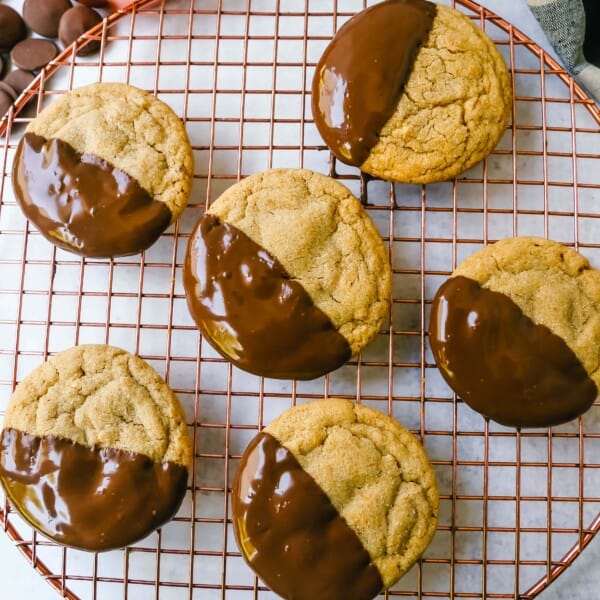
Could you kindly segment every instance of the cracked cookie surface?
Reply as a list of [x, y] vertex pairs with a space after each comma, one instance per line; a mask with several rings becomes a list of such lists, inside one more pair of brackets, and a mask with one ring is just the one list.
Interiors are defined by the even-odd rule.
[[345, 186], [326, 176], [306, 170], [275, 169], [248, 177], [226, 191], [210, 207], [208, 212], [237, 228], [279, 260], [289, 275], [301, 284], [317, 307], [327, 315], [335, 327], [348, 341], [353, 354], [358, 353], [378, 331], [387, 313], [391, 290], [391, 270], [386, 249], [376, 228], [360, 203]]
[[4, 420], [4, 428], [11, 428], [37, 436], [54, 436], [73, 441], [88, 447], [114, 448], [144, 455], [157, 462], [172, 462], [190, 468], [192, 461], [192, 449], [183, 411], [176, 396], [153, 368], [140, 358], [118, 348], [102, 345], [81, 345], [60, 353], [38, 367], [17, 386], [8, 406]]
[[80, 154], [91, 154], [99, 157], [133, 177], [153, 199], [165, 203], [172, 214], [172, 223], [179, 216], [186, 206], [192, 182], [193, 170], [193, 157], [187, 134], [181, 121], [169, 106], [151, 94], [133, 86], [116, 83], [98, 83], [75, 89], [52, 102], [28, 125], [27, 132], [47, 138], [57, 138], [69, 144]]
[[345, 400], [332, 398], [308, 403], [288, 410], [266, 427], [265, 431], [274, 437], [293, 454], [302, 467], [316, 482], [327, 495], [338, 512], [355, 532], [379, 571], [386, 589], [406, 573], [430, 543], [436, 528], [439, 504], [439, 497], [434, 474], [420, 443], [413, 435], [391, 418], [378, 411]]
[[437, 5], [437, 11], [428, 40], [419, 50], [410, 76], [394, 113], [381, 130], [378, 141], [361, 167], [363, 171], [382, 178], [411, 183], [427, 183], [451, 179], [486, 157], [497, 144], [509, 122], [511, 111], [511, 85], [505, 62], [491, 40], [462, 13], [442, 5]]
[[453, 276], [462, 276], [472, 279], [486, 289], [506, 295], [535, 323], [543, 325], [563, 339], [579, 360], [594, 383], [600, 390], [600, 271], [592, 268], [586, 258], [574, 250], [554, 241], [536, 237], [516, 237], [499, 241], [470, 256], [453, 272]]

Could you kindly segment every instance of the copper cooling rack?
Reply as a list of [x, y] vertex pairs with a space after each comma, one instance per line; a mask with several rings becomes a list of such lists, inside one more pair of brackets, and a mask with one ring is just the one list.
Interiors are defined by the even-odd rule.
[[[265, 598], [273, 596], [243, 563], [231, 532], [228, 490], [240, 455], [255, 432], [288, 406], [328, 394], [350, 398], [393, 415], [420, 436], [435, 467], [442, 497], [438, 533], [422, 559], [388, 596], [427, 598], [532, 598], [570, 565], [600, 527], [600, 409], [596, 405], [580, 420], [552, 429], [518, 431], [487, 422], [454, 398], [433, 364], [425, 331], [432, 294], [459, 261], [487, 243], [516, 234], [546, 235], [580, 250], [600, 268], [600, 111], [553, 59], [507, 22], [469, 0], [454, 2], [496, 41], [511, 70], [514, 94], [512, 125], [491, 157], [453, 182], [427, 186], [396, 185], [363, 179], [357, 170], [332, 161], [311, 120], [309, 88], [315, 64], [334, 31], [365, 4], [362, 0], [174, 0], [164, 5], [142, 0], [105, 21], [85, 37], [101, 40], [100, 55], [82, 58], [75, 45], [61, 54], [38, 79], [0, 126], [0, 414], [17, 382], [51, 354], [77, 343], [107, 342], [138, 353], [162, 373], [184, 403], [196, 448], [194, 470], [185, 502], [174, 521], [130, 549], [97, 555], [59, 548], [31, 530], [3, 501], [0, 523], [34, 568], [65, 598]], [[313, 382], [273, 381], [247, 375], [228, 364], [201, 340], [189, 316], [181, 284], [181, 266], [190, 231], [208, 203], [244, 175], [275, 166], [306, 167], [335, 176], [361, 196], [389, 248], [394, 271], [394, 299], [387, 326], [363, 355], [329, 376]], [[195, 185], [190, 205], [182, 218], [145, 255], [113, 260], [83, 260], [50, 246], [24, 219], [15, 204], [9, 177], [16, 144], [28, 120], [59, 93], [96, 80], [129, 82], [153, 92], [173, 107], [186, 123], [195, 153]]]

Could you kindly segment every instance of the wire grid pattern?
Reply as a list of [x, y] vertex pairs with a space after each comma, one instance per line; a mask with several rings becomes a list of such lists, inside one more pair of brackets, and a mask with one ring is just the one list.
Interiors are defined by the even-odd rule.
[[[511, 25], [469, 0], [454, 3], [490, 35], [506, 59], [513, 78], [513, 124], [491, 156], [453, 182], [424, 186], [391, 184], [361, 176], [358, 170], [332, 160], [314, 126], [310, 110], [310, 86], [315, 65], [335, 29], [367, 4], [362, 0], [175, 0], [164, 5], [142, 1], [125, 13], [114, 15], [86, 36], [102, 40], [100, 56], [78, 58], [75, 45], [56, 58], [0, 126], [0, 414], [18, 381], [49, 356], [76, 343], [110, 343], [141, 355], [164, 376], [184, 404], [196, 451], [188, 494], [175, 520], [129, 549], [95, 555], [56, 546], [31, 530], [3, 500], [0, 522], [31, 563], [63, 597], [71, 598], [274, 598], [243, 562], [232, 535], [228, 492], [240, 455], [257, 431], [289, 406], [324, 396], [347, 397], [393, 415], [422, 439], [436, 472], [442, 496], [438, 534], [420, 562], [387, 594], [392, 597], [445, 598], [532, 598], [568, 566], [600, 527], [600, 411], [597, 404], [581, 419], [552, 429], [518, 431], [488, 422], [455, 398], [435, 368], [426, 335], [431, 298], [459, 261], [488, 243], [516, 234], [549, 236], [582, 251], [600, 268], [600, 172], [599, 135], [600, 111], [559, 65]], [[332, 374], [312, 382], [276, 381], [245, 374], [221, 358], [199, 335], [189, 316], [181, 282], [182, 263], [190, 232], [207, 205], [240, 178], [268, 167], [306, 167], [338, 178], [360, 196], [388, 246], [394, 272], [394, 296], [388, 324], [363, 354]], [[37, 111], [64, 91], [96, 80], [128, 82], [153, 92], [174, 108], [186, 124], [195, 153], [195, 186], [187, 212], [144, 255], [110, 260], [84, 260], [53, 247], [27, 223], [15, 203], [9, 178], [14, 152], [25, 125]]]

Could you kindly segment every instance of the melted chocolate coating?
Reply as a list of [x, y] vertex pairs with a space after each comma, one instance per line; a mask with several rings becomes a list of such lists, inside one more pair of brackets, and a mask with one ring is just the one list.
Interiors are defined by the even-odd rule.
[[129, 175], [96, 156], [78, 153], [67, 143], [59, 139], [47, 139], [32, 133], [26, 133], [19, 144], [15, 158], [12, 181], [16, 197], [25, 215], [49, 241], [64, 249], [88, 257], [107, 257], [134, 254], [144, 250], [154, 243], [171, 221], [171, 212], [164, 203], [155, 200]]
[[360, 167], [366, 160], [372, 147], [378, 142], [380, 130], [393, 114], [412, 69], [418, 50], [428, 38], [436, 12], [435, 4], [422, 0], [388, 0], [360, 12], [341, 28], [323, 54], [316, 68], [312, 88], [312, 110], [316, 125], [323, 139], [337, 158], [344, 162]]
[[451, 388], [471, 407], [485, 416], [504, 425], [520, 427], [546, 427], [566, 422], [585, 412], [597, 397], [598, 390], [575, 355], [562, 338], [543, 325], [538, 325], [528, 318], [512, 300], [503, 294], [482, 288], [476, 281], [458, 275], [449, 279], [440, 287], [433, 301], [430, 325], [430, 343], [438, 367]]
[[171, 462], [160, 464], [141, 454], [110, 448], [90, 448], [74, 442], [52, 436], [39, 437], [12, 429], [4, 429], [0, 437], [0, 480], [12, 504], [31, 525], [47, 536], [65, 545], [86, 550], [101, 551], [123, 547], [137, 541], [172, 518], [177, 511], [186, 493], [188, 472], [186, 467]]
[[304, 471], [293, 455], [272, 436], [264, 432], [257, 435], [248, 447], [240, 463], [232, 489], [232, 509], [234, 530], [237, 542], [246, 561], [274, 592], [289, 600], [368, 600], [375, 597], [383, 587], [381, 576], [355, 533], [338, 513], [327, 496], [309, 474]]
[[190, 312], [203, 335], [222, 355], [244, 370], [267, 377], [309, 379], [318, 377], [339, 367], [350, 358], [351, 352], [348, 342], [334, 327], [329, 319], [313, 302], [300, 283], [291, 279], [281, 264], [265, 250], [238, 229], [227, 223], [221, 224], [218, 218], [207, 213], [200, 221], [189, 243], [183, 274], [183, 280]]

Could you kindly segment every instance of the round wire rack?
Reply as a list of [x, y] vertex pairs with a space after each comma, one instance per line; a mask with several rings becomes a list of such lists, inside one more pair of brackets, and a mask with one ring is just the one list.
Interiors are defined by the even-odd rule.
[[[458, 262], [486, 244], [513, 235], [544, 235], [576, 248], [600, 268], [600, 109], [554, 60], [509, 23], [469, 0], [452, 2], [495, 40], [511, 71], [514, 92], [512, 125], [489, 158], [454, 181], [426, 186], [398, 185], [363, 177], [358, 170], [333, 161], [317, 132], [310, 111], [310, 85], [315, 64], [337, 28], [367, 3], [362, 0], [174, 0], [165, 4], [142, 0], [106, 20], [57, 57], [22, 96], [0, 126], [0, 415], [18, 381], [53, 353], [80, 343], [111, 343], [141, 355], [164, 376], [183, 403], [195, 445], [194, 467], [184, 505], [171, 523], [131, 548], [96, 555], [60, 547], [33, 532], [3, 499], [0, 505], [0, 524], [37, 571], [65, 598], [274, 598], [245, 565], [232, 536], [228, 492], [240, 456], [256, 432], [290, 405], [325, 396], [343, 396], [389, 413], [421, 437], [435, 470], [442, 495], [438, 534], [420, 561], [387, 595], [417, 598], [533, 598], [571, 564], [600, 527], [600, 402], [575, 422], [549, 429], [516, 430], [488, 422], [454, 397], [434, 366], [426, 334], [431, 298]], [[394, 298], [386, 326], [363, 354], [329, 376], [311, 382], [275, 381], [248, 375], [226, 362], [201, 339], [188, 313], [181, 282], [181, 266], [190, 232], [207, 205], [240, 178], [269, 167], [306, 167], [340, 179], [361, 198], [387, 244], [394, 273]], [[195, 180], [190, 205], [180, 220], [142, 256], [103, 260], [82, 259], [53, 247], [27, 223], [15, 203], [9, 176], [15, 148], [27, 122], [60, 93], [94, 81], [124, 81], [151, 91], [173, 107], [186, 124], [195, 154]], [[78, 48], [94, 39], [101, 41], [99, 55], [78, 57]]]

